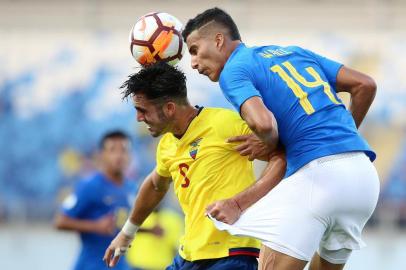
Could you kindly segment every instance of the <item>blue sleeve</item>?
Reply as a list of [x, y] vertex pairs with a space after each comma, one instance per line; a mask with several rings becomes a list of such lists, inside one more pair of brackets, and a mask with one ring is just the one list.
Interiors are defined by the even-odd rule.
[[336, 85], [336, 81], [338, 72], [343, 65], [343, 64], [340, 63], [325, 57], [317, 54], [309, 50], [305, 50], [306, 52], [307, 53], [311, 55], [319, 64], [327, 78], [329, 82], [334, 88], [335, 90]]
[[73, 218], [83, 218], [87, 211], [91, 202], [91, 196], [92, 192], [90, 192], [89, 185], [86, 180], [86, 182], [79, 182], [75, 188], [74, 192], [69, 195], [62, 203], [62, 212], [66, 215]]
[[262, 96], [259, 92], [255, 87], [252, 80], [252, 77], [247, 67], [235, 63], [233, 66], [227, 67], [224, 68], [221, 74], [219, 82], [224, 95], [227, 99], [235, 108], [239, 112], [240, 112], [242, 104], [248, 99], [254, 96]]

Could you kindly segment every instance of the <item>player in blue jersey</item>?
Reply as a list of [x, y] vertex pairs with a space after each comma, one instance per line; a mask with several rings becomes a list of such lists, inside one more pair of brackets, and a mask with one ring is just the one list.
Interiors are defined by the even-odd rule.
[[[357, 131], [373, 100], [376, 90], [375, 82], [368, 76], [307, 50], [295, 46], [285, 47], [275, 46], [247, 47], [242, 41], [237, 27], [230, 16], [221, 9], [212, 8], [189, 20], [183, 32], [183, 37], [189, 49], [192, 67], [213, 81], [218, 81], [225, 96], [231, 102], [251, 128], [263, 141], [273, 148], [279, 143], [285, 148], [287, 163], [286, 179], [248, 209], [254, 198], [240, 198], [239, 204], [244, 212], [233, 226], [218, 221], [226, 221], [228, 216], [240, 211], [220, 201], [208, 207], [208, 213], [212, 216], [217, 227], [233, 234], [253, 236], [263, 240], [263, 250], [260, 261], [260, 269], [303, 269], [309, 260], [311, 270], [328, 269], [342, 269], [352, 251], [363, 246], [361, 231], [375, 208], [379, 192], [379, 180], [375, 169], [371, 162], [375, 159], [375, 154]], [[249, 136], [236, 139], [243, 141], [240, 150], [251, 158], [255, 157], [251, 150], [255, 148]], [[348, 112], [336, 94], [341, 91], [350, 92], [351, 104]]]
[[[55, 225], [58, 229], [75, 231], [80, 233], [82, 247], [74, 269], [77, 270], [99, 270], [108, 268], [101, 259], [104, 254], [104, 249], [113, 239], [127, 219], [129, 208], [129, 196], [134, 192], [129, 182], [124, 179], [124, 172], [128, 164], [129, 158], [130, 142], [128, 136], [124, 133], [120, 131], [113, 131], [105, 134], [100, 143], [101, 155], [101, 170], [93, 176], [78, 183], [73, 193], [66, 198], [62, 206], [61, 212], [56, 215], [55, 221]], [[117, 269], [125, 270], [129, 268], [124, 259], [117, 265]]]

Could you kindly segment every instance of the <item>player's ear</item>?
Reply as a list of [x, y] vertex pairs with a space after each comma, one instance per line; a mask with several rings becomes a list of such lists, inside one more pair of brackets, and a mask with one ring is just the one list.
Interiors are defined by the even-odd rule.
[[224, 34], [220, 32], [216, 34], [215, 37], [216, 47], [217, 49], [221, 49], [223, 47], [224, 43]]
[[176, 111], [176, 104], [174, 102], [170, 101], [168, 102], [163, 106], [163, 110], [164, 114], [167, 118], [172, 118]]

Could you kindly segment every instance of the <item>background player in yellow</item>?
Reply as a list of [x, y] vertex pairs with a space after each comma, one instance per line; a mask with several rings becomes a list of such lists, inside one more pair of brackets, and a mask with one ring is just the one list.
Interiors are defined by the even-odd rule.
[[[185, 233], [180, 242], [179, 254], [167, 269], [234, 269], [257, 269], [258, 241], [249, 238], [232, 236], [227, 233], [216, 230], [213, 224], [205, 215], [206, 207], [217, 200], [229, 205], [234, 214], [232, 219], [236, 219], [252, 203], [265, 194], [278, 183], [284, 174], [286, 165], [282, 155], [269, 156], [269, 164], [262, 177], [255, 183], [251, 160], [242, 156], [233, 148], [237, 145], [226, 142], [229, 137], [252, 133], [238, 114], [227, 109], [194, 107], [188, 102], [186, 90], [186, 78], [180, 70], [163, 63], [159, 63], [144, 68], [129, 78], [123, 85], [125, 97], [132, 96], [137, 113], [137, 120], [146, 123], [152, 136], [156, 137], [162, 135], [157, 150], [156, 167], [144, 181], [141, 187], [130, 216], [119, 235], [114, 239], [106, 251], [104, 259], [109, 266], [114, 266], [127, 249], [139, 227], [162, 199], [173, 180], [175, 192], [185, 216]], [[222, 220], [221, 216], [215, 218]]]
[[131, 244], [131, 249], [128, 250], [126, 258], [130, 267], [134, 270], [161, 270], [166, 268], [171, 262], [177, 251], [179, 244], [179, 238], [183, 232], [183, 217], [176, 211], [169, 208], [159, 207], [152, 212], [144, 222], [137, 233], [137, 236]]

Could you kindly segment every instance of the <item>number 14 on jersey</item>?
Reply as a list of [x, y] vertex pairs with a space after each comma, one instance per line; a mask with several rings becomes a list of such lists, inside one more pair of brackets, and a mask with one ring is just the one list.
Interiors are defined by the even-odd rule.
[[[308, 98], [308, 93], [303, 90], [302, 86], [309, 88], [314, 88], [322, 86], [327, 97], [335, 104], [342, 104], [336, 98], [331, 91], [331, 88], [328, 82], [323, 81], [319, 73], [312, 67], [308, 67], [304, 69], [310, 76], [314, 78], [314, 81], [307, 81], [296, 69], [289, 61], [284, 61], [281, 66], [278, 64], [271, 67], [270, 70], [275, 73], [279, 75], [281, 78], [288, 86], [293, 92], [295, 96], [299, 99], [299, 103], [307, 114], [310, 115], [316, 111], [313, 106], [310, 102]], [[290, 75], [287, 73], [283, 67], [284, 67], [289, 71]], [[297, 83], [298, 81], [301, 85], [300, 85]]]

